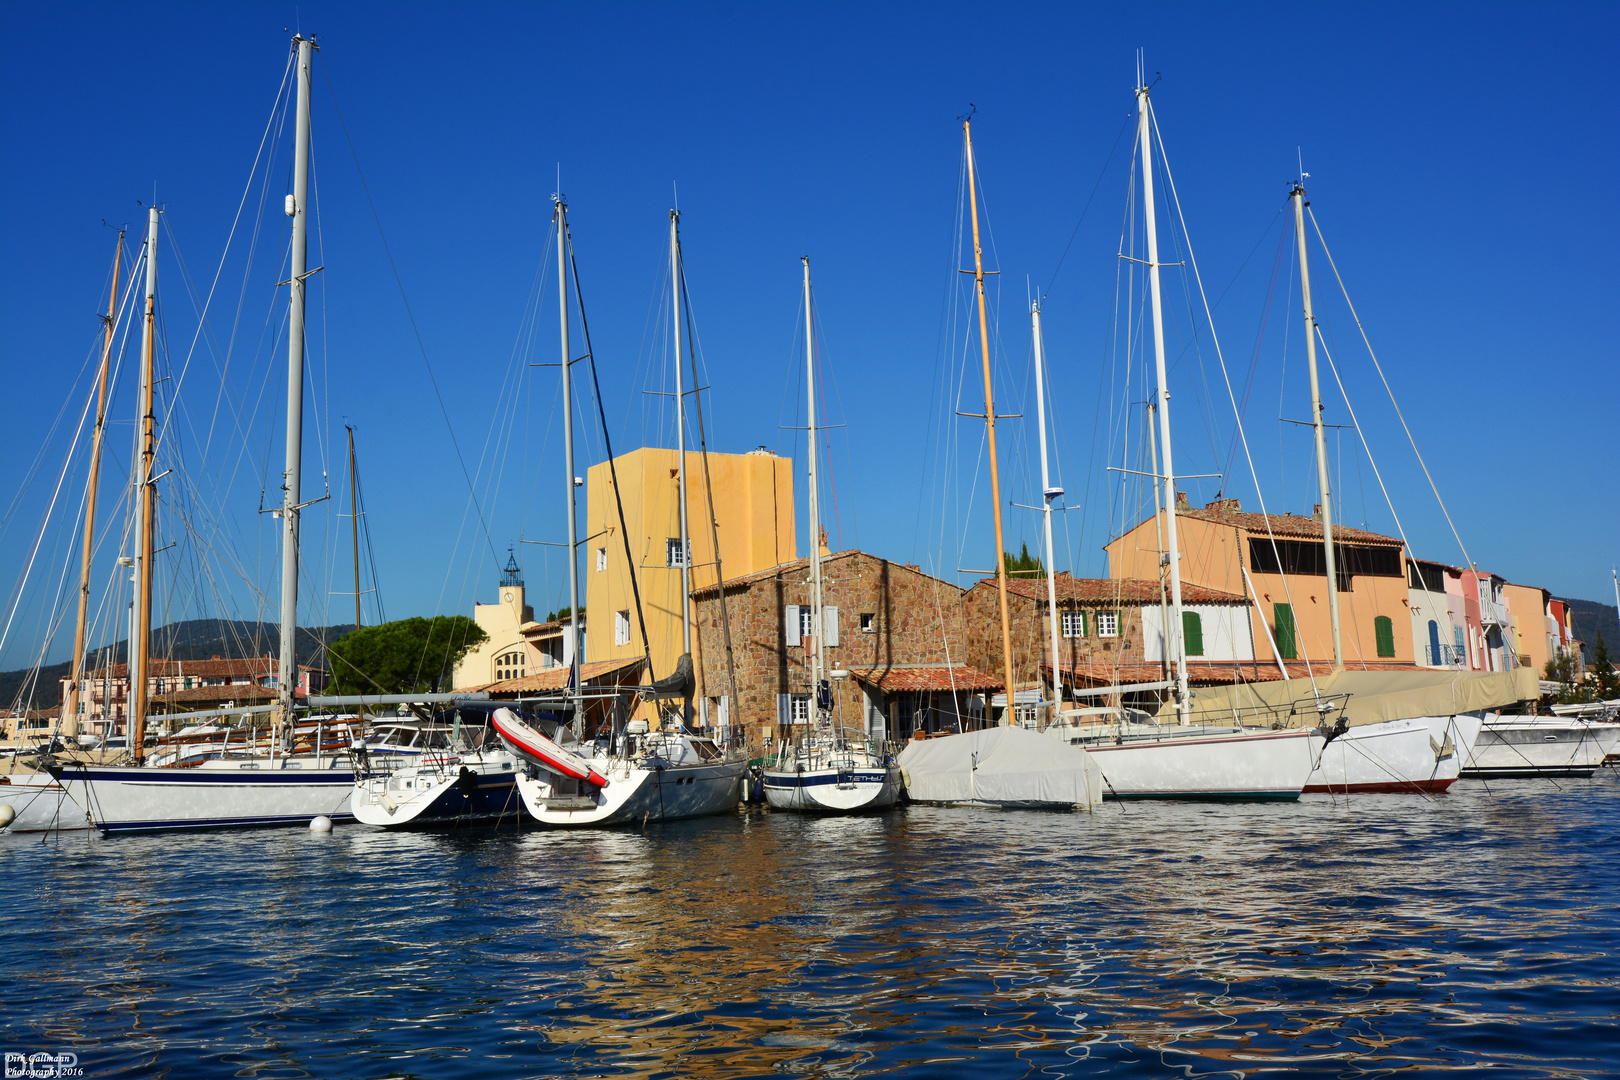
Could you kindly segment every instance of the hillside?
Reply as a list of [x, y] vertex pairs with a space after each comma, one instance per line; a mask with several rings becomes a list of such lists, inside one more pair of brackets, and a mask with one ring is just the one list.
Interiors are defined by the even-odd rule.
[[1587, 661], [1591, 661], [1599, 630], [1601, 632], [1611, 657], [1620, 660], [1620, 614], [1614, 605], [1585, 600], [1568, 599], [1563, 601], [1570, 605], [1573, 628], [1577, 638], [1586, 643], [1583, 650]]
[[[279, 650], [279, 627], [273, 623], [207, 619], [178, 622], [154, 629], [152, 655], [178, 660], [206, 660], [214, 657], [237, 658], [276, 654]], [[53, 708], [60, 704], [60, 679], [71, 670], [68, 660], [40, 669], [38, 684], [34, 683], [32, 668], [0, 672], [0, 708]], [[324, 666], [324, 647], [355, 629], [351, 623], [322, 627], [299, 627], [295, 643], [298, 663]], [[124, 663], [128, 646], [122, 640], [113, 647], [113, 663]], [[102, 654], [87, 653], [87, 663], [103, 663]]]

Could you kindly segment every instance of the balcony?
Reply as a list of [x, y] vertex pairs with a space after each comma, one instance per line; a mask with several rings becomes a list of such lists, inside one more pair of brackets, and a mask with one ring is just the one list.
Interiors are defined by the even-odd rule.
[[1427, 655], [1426, 664], [1431, 667], [1441, 667], [1462, 668], [1467, 666], [1466, 650], [1453, 645], [1429, 645], [1424, 648]]
[[1511, 625], [1511, 620], [1505, 607], [1502, 603], [1481, 599], [1480, 604], [1480, 615], [1482, 624], [1486, 626], [1493, 626], [1506, 627]]

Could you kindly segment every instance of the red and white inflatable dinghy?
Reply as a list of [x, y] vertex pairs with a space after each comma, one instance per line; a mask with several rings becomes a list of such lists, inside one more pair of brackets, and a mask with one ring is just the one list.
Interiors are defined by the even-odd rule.
[[510, 709], [495, 710], [492, 719], [493, 725], [513, 751], [536, 762], [548, 770], [561, 775], [585, 781], [596, 787], [606, 787], [608, 780], [593, 769], [587, 760], [568, 750], [521, 720]]

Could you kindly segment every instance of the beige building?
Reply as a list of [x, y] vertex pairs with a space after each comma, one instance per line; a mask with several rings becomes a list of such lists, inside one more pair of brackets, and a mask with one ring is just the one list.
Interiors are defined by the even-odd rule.
[[1552, 614], [1550, 593], [1546, 589], [1505, 583], [1503, 587], [1512, 631], [1512, 645], [1516, 659], [1516, 666], [1533, 668], [1539, 676], [1544, 672], [1548, 661], [1556, 654], [1560, 641], [1559, 628]]
[[[1289, 661], [1333, 662], [1322, 524], [1314, 517], [1243, 513], [1237, 499], [1219, 499], [1200, 509], [1192, 509], [1179, 492], [1177, 522], [1182, 582], [1239, 596], [1248, 595], [1244, 570], [1253, 583], [1253, 658], [1261, 662]], [[1359, 670], [1415, 667], [1404, 548], [1401, 540], [1358, 529], [1335, 525], [1334, 542], [1338, 568], [1341, 633], [1345, 666]], [[1110, 577], [1158, 579], [1160, 558], [1154, 519], [1149, 518], [1107, 546]]]
[[509, 552], [508, 563], [500, 575], [497, 598], [494, 603], [474, 602], [473, 620], [488, 635], [484, 644], [468, 652], [456, 665], [453, 675], [453, 690], [480, 687], [493, 682], [522, 677], [545, 666], [540, 651], [524, 632], [539, 628], [533, 617], [533, 610], [526, 602], [524, 582], [514, 556]]
[[[708, 482], [712, 482], [714, 520], [718, 522], [719, 569], [728, 579], [753, 574], [796, 558], [793, 462], [762, 449], [743, 454], [708, 454], [707, 478], [702, 454], [686, 454], [689, 552], [681, 551], [678, 451], [644, 447], [614, 459], [620, 498], [616, 501], [608, 463], [592, 466], [587, 475], [588, 501], [581, 566], [588, 621], [585, 655], [593, 662], [638, 659], [645, 653], [619, 512], [621, 501], [642, 609], [654, 678], [670, 674], [683, 650], [681, 568], [687, 559], [692, 592], [717, 583], [717, 563], [710, 523]], [[692, 651], [699, 682], [697, 702], [726, 693], [705, 683], [704, 672], [717, 670], [705, 656], [724, 656], [720, 632], [697, 623], [694, 613]], [[657, 722], [652, 706], [642, 706], [638, 716]]]

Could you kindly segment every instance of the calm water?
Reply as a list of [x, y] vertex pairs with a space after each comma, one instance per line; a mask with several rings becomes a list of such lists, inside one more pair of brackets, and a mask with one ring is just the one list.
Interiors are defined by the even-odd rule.
[[105, 840], [87, 835], [0, 838], [6, 980], [0, 1023], [6, 1051], [72, 1050], [88, 1075], [202, 1077], [868, 1076], [1228, 1076], [1262, 1071], [1346, 1076], [1490, 1069], [1497, 1076], [1620, 1075], [1620, 783], [1612, 770], [1586, 782], [1460, 783], [1449, 797], [1310, 797], [1293, 806], [1110, 805], [1094, 816], [911, 809], [877, 817], [821, 820], [758, 812], [633, 832], [395, 835], [349, 825], [326, 837], [295, 831]]

